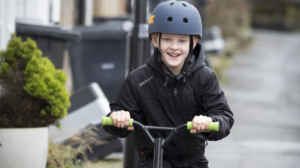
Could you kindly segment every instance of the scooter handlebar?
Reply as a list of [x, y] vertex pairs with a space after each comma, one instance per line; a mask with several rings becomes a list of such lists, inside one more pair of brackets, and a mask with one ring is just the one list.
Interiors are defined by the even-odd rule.
[[[113, 126], [113, 121], [111, 117], [107, 117], [103, 116], [102, 119], [102, 126]], [[208, 126], [209, 127], [205, 130], [215, 131], [218, 132], [219, 130], [219, 122], [211, 122]], [[189, 130], [193, 129], [193, 124], [190, 120], [188, 123], [187, 121], [187, 130]], [[127, 126], [131, 126], [129, 127], [133, 126], [133, 119], [130, 119], [129, 125]]]

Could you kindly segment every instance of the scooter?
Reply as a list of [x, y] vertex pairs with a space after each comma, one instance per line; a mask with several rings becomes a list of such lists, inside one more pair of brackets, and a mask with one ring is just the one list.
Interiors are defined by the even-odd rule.
[[[184, 130], [189, 130], [193, 129], [193, 124], [190, 120], [187, 124], [183, 124], [176, 127], [170, 127], [152, 126], [148, 126], [144, 125], [139, 122], [135, 121], [131, 118], [128, 126], [134, 126], [134, 127], [139, 129], [145, 136], [151, 145], [154, 149], [153, 164], [153, 168], [162, 168], [163, 162], [163, 151], [164, 149], [175, 136], [177, 134], [181, 131]], [[165, 138], [153, 138], [149, 131], [170, 131], [169, 135]], [[113, 126], [113, 121], [111, 117], [102, 117], [102, 126]], [[206, 130], [215, 131], [219, 131], [219, 122], [211, 122]]]

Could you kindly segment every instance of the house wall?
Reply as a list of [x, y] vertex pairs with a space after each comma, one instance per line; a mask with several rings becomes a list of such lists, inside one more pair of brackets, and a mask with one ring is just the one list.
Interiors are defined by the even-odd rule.
[[0, 50], [4, 50], [6, 47], [7, 43], [10, 38], [10, 35], [15, 32], [15, 0], [0, 0]]

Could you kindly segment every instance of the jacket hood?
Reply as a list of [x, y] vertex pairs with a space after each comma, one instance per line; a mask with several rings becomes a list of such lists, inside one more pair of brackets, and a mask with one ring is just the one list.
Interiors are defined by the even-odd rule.
[[186, 65], [183, 66], [182, 73], [178, 75], [174, 76], [170, 74], [167, 74], [164, 72], [161, 57], [160, 52], [156, 48], [154, 54], [148, 59], [146, 63], [156, 72], [162, 76], [165, 80], [165, 86], [169, 83], [171, 83], [174, 79], [179, 80], [186, 80], [184, 79], [190, 76], [195, 72], [202, 68], [206, 65], [204, 61], [205, 59], [205, 55], [203, 50], [201, 44], [197, 43], [193, 51], [193, 54], [191, 58], [186, 57], [188, 58], [185, 59], [190, 59], [190, 63], [189, 64], [185, 63]]

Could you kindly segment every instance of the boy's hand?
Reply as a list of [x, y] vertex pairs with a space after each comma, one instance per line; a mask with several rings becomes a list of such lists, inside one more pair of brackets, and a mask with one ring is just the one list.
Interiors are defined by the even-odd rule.
[[134, 127], [128, 127], [128, 126], [130, 119], [130, 113], [127, 111], [126, 111], [120, 110], [122, 111], [113, 112], [110, 116], [112, 119], [115, 127], [120, 128], [126, 128], [131, 131], [134, 130]]
[[195, 116], [192, 122], [193, 122], [193, 128], [194, 129], [190, 130], [191, 135], [192, 134], [204, 132], [212, 132], [210, 131], [205, 131], [206, 128], [207, 130], [208, 125], [212, 122], [212, 118], [200, 115], [199, 116]]

